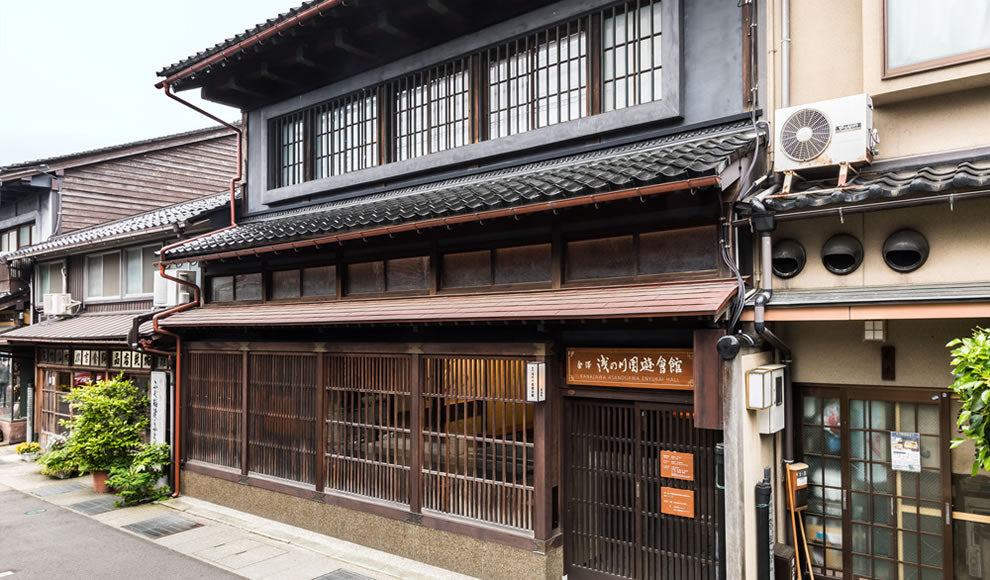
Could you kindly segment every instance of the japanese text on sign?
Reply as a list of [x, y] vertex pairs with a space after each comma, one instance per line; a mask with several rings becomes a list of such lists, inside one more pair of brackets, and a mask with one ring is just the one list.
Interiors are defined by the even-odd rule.
[[693, 368], [693, 351], [689, 349], [609, 349], [576, 348], [567, 350], [567, 380], [569, 384], [585, 385], [693, 389], [694, 385]]

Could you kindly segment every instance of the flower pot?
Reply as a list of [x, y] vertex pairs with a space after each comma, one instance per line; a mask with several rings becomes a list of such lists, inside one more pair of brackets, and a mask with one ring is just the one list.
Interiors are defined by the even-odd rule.
[[40, 452], [32, 452], [30, 453], [24, 453], [19, 455], [21, 460], [27, 462], [32, 462], [36, 460], [40, 456]]
[[98, 493], [107, 493], [109, 489], [106, 484], [106, 481], [109, 475], [109, 471], [105, 470], [96, 470], [98, 471], [93, 471], [92, 476], [94, 491]]

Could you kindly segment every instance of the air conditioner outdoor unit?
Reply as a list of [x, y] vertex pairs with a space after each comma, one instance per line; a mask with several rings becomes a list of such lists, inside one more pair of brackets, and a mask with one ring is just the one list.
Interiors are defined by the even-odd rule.
[[56, 316], [61, 316], [70, 314], [72, 303], [71, 295], [67, 293], [47, 293], [43, 295], [43, 308], [45, 315], [49, 317]]
[[780, 172], [792, 172], [815, 168], [823, 168], [843, 164], [854, 166], [871, 163], [878, 140], [877, 133], [872, 124], [873, 106], [871, 97], [867, 93], [777, 110], [775, 114], [775, 143], [774, 170]]
[[[155, 278], [153, 305], [157, 308], [167, 308], [176, 306], [190, 301], [191, 297], [188, 287], [181, 285], [174, 281], [166, 279], [156, 273]], [[166, 270], [167, 274], [195, 284], [197, 272], [194, 270]]]

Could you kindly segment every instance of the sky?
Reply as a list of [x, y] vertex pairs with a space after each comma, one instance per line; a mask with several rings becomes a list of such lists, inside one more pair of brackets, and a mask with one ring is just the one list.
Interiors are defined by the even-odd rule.
[[[133, 0], [0, 0], [0, 166], [171, 134], [216, 125], [213, 121], [166, 97], [154, 84], [159, 80], [155, 72], [300, 4], [303, 0], [169, 0], [158, 2]], [[198, 88], [177, 94], [226, 120], [238, 120], [240, 111], [200, 100]]]

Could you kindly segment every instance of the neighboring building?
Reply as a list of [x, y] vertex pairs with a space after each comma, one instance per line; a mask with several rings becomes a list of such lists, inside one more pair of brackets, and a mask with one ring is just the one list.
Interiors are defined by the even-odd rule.
[[[836, 163], [813, 158], [788, 190], [778, 189], [755, 194], [776, 217], [772, 254], [773, 278], [756, 281], [773, 289], [764, 318], [791, 352], [795, 396], [793, 446], [809, 467], [809, 508], [804, 517], [816, 578], [985, 578], [990, 576], [990, 478], [985, 471], [971, 477], [972, 445], [949, 450], [959, 409], [948, 388], [952, 380], [946, 343], [990, 322], [990, 253], [986, 252], [990, 211], [990, 10], [985, 2], [955, 2], [937, 6], [919, 2], [846, 0], [823, 3], [774, 0], [767, 11], [772, 21], [781, 22], [781, 10], [789, 9], [790, 35], [772, 26], [773, 58], [790, 56], [788, 70], [776, 59], [771, 80], [774, 107], [807, 106], [833, 118], [822, 126], [834, 140], [856, 127], [840, 118], [842, 110], [827, 100], [865, 93], [872, 96], [872, 120], [880, 135], [879, 153], [841, 184]], [[919, 442], [919, 461], [898, 465], [898, 440]], [[774, 143], [776, 160], [800, 157]], [[770, 362], [766, 354], [748, 358], [745, 367]], [[858, 114], [867, 112], [861, 99]]]
[[[714, 446], [722, 439], [724, 374], [714, 347], [737, 308], [736, 238], [725, 234], [725, 209], [761, 175], [767, 134], [753, 102], [758, 84], [752, 5], [717, 0], [501, 2], [403, 0], [354, 3], [311, 2], [161, 71], [165, 90], [202, 89], [203, 96], [244, 110], [247, 148], [245, 198], [235, 227], [164, 252], [169, 267], [195, 262], [203, 269], [205, 305], [161, 319], [163, 327], [181, 334], [182, 492], [480, 577], [714, 577], [721, 565], [731, 578], [753, 577], [742, 552], [755, 532], [754, 471], [726, 473], [726, 519], [718, 515]], [[728, 546], [728, 559], [719, 563], [718, 545]]]
[[[35, 247], [53, 238], [115, 220], [223, 191], [236, 171], [236, 139], [229, 130], [211, 128], [77, 153], [0, 167], [0, 258], [27, 247]], [[0, 330], [8, 330], [41, 320], [45, 294], [69, 293], [64, 270], [55, 262], [36, 269], [32, 263], [3, 261], [0, 265]], [[0, 431], [5, 441], [18, 442], [27, 436], [28, 392], [33, 386], [34, 351], [5, 343], [0, 334]], [[87, 311], [120, 309], [112, 300], [100, 305], [88, 300]], [[82, 300], [82, 290], [74, 295], [76, 300]]]
[[[172, 385], [173, 366], [169, 356], [144, 350], [141, 340], [150, 341], [154, 334], [151, 321], [152, 315], [189, 300], [179, 300], [179, 289], [159, 278], [156, 254], [163, 246], [223, 225], [229, 208], [229, 194], [221, 193], [140, 214], [135, 216], [53, 237], [45, 242], [17, 250], [3, 256], [8, 262], [22, 265], [33, 263], [35, 279], [56, 278], [52, 284], [66, 289], [66, 297], [53, 302], [49, 297], [44, 307], [59, 310], [43, 313], [41, 321], [6, 332], [2, 339], [15, 352], [27, 352], [34, 363], [35, 402], [34, 425], [43, 445], [51, 436], [66, 431], [59, 421], [71, 418], [71, 410], [62, 397], [73, 387], [121, 373], [146, 389], [150, 389], [152, 371], [162, 371], [169, 376], [155, 404], [156, 419], [166, 420], [167, 385]], [[153, 434], [165, 440], [167, 428], [159, 424]], [[186, 276], [192, 283], [197, 280], [198, 273], [193, 267]], [[40, 304], [44, 297], [39, 288], [35, 298]], [[29, 374], [32, 369], [24, 365], [20, 372]]]

